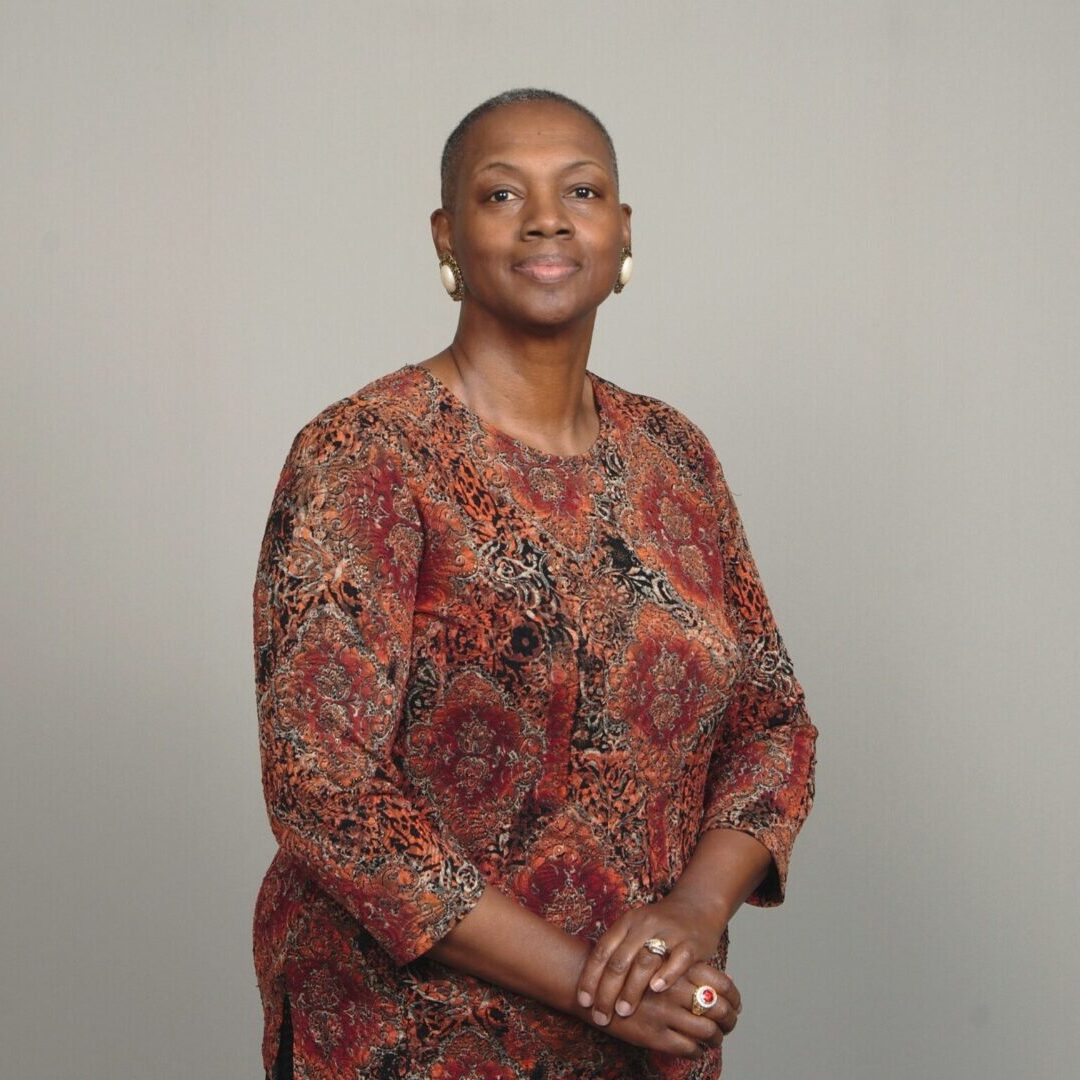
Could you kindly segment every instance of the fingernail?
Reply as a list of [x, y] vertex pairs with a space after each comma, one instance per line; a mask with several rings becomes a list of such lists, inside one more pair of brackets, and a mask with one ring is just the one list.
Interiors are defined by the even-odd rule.
[[619, 1015], [624, 1017], [630, 1014], [632, 1007], [629, 1002], [622, 1000], [618, 1000], [614, 1008]]
[[588, 1008], [592, 1003], [592, 995], [583, 990], [578, 992], [578, 999], [581, 1006]]
[[651, 988], [656, 992], [660, 992], [664, 990], [667, 984], [663, 978], [655, 978], [650, 984]]
[[598, 1010], [594, 1010], [592, 1014], [594, 1022], [598, 1025], [602, 1026], [608, 1024], [608, 1017], [603, 1013]]

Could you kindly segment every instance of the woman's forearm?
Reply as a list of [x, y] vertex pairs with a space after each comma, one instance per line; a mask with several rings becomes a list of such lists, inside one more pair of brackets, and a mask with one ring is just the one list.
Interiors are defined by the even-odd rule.
[[[426, 955], [446, 965], [538, 1001], [554, 1009], [589, 1021], [589, 1012], [576, 1001], [575, 989], [591, 946], [539, 916], [488, 883], [480, 900]], [[697, 907], [720, 931], [767, 873], [772, 857], [768, 849], [754, 837], [738, 830], [718, 828], [706, 831], [670, 895]]]
[[534, 999], [556, 1010], [587, 1020], [588, 1012], [576, 1002], [575, 988], [590, 947], [488, 884], [478, 902], [442, 939], [425, 954], [442, 963]]
[[763, 880], [771, 865], [772, 855], [762, 843], [747, 833], [727, 828], [714, 828], [706, 831], [701, 837], [692, 856], [670, 895], [693, 904], [720, 930], [728, 923], [738, 908]]

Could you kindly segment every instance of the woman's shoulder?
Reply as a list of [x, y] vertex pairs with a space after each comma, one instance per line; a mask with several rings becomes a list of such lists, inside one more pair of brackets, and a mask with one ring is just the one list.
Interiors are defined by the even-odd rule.
[[660, 398], [646, 393], [629, 390], [604, 377], [597, 376], [602, 381], [606, 399], [613, 405], [615, 425], [626, 435], [644, 437], [645, 443], [635, 440], [638, 445], [663, 453], [695, 473], [706, 474], [718, 465], [712, 445], [701, 427], [679, 408]]
[[352, 393], [327, 405], [304, 424], [295, 435], [289, 453], [290, 462], [295, 466], [316, 466], [332, 460], [337, 463], [367, 460], [373, 452], [407, 453], [408, 447], [415, 438], [430, 405], [424, 391], [425, 381], [418, 376], [415, 365], [407, 364], [376, 377]]

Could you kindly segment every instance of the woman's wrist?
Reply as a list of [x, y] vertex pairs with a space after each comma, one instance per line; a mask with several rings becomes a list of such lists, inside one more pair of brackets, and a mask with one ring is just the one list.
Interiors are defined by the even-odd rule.
[[750, 893], [765, 878], [772, 861], [772, 855], [762, 843], [745, 832], [726, 828], [715, 828], [706, 831], [700, 838], [693, 855], [669, 895], [692, 906], [720, 933]]
[[734, 909], [730, 900], [717, 890], [697, 880], [686, 879], [679, 882], [673, 887], [663, 901], [689, 910], [698, 923], [719, 936], [732, 916]]

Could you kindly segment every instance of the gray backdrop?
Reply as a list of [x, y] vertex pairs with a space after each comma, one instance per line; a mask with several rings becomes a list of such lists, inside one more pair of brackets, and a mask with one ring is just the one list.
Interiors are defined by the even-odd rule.
[[590, 367], [621, 385], [674, 403], [705, 429], [724, 464], [820, 734], [817, 803], [795, 849], [787, 904], [735, 916], [729, 965], [747, 1005], [725, 1052], [730, 1080], [1056, 1079], [1074, 1075], [1077, 912], [1077, 484], [1080, 6], [1071, 2], [329, 2], [1, 2], [0, 7], [0, 347], [3, 351], [3, 643], [1, 1073], [14, 1079], [259, 1077], [260, 1012], [249, 947], [253, 900], [273, 847], [260, 792], [251, 646], [251, 582], [270, 497], [292, 435], [323, 406], [449, 342], [458, 310], [442, 292], [429, 233], [442, 141], [467, 109], [504, 88], [538, 84], [578, 97], [610, 126], [632, 215], [636, 276], [599, 314]]

